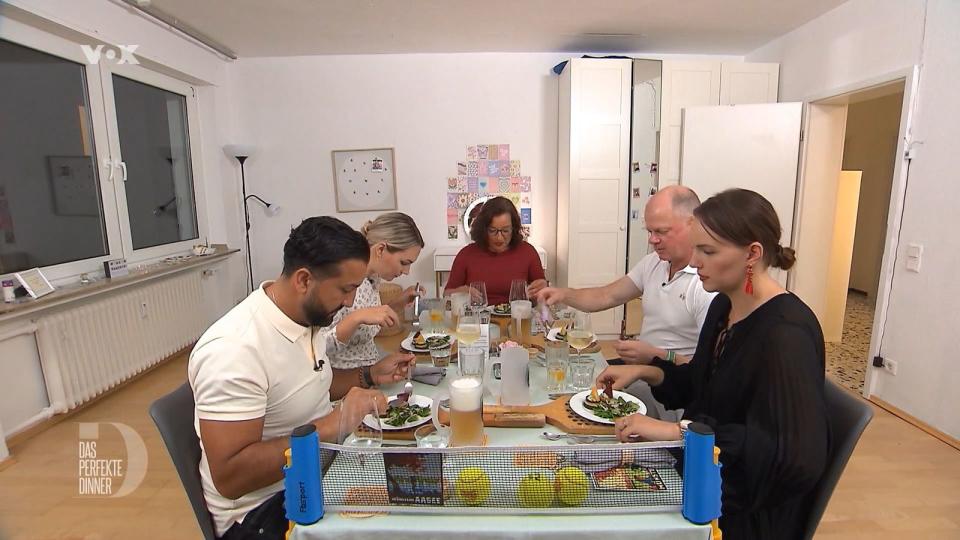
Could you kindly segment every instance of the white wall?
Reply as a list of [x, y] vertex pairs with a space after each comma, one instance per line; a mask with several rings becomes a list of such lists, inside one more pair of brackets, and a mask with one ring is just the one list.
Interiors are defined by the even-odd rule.
[[920, 0], [851, 0], [821, 16], [752, 52], [745, 57], [746, 62], [781, 62], [779, 96], [780, 102], [799, 101], [828, 90], [888, 73], [918, 63], [923, 32], [924, 3]]
[[843, 169], [863, 171], [857, 219], [849, 287], [868, 293], [871, 298], [876, 297], [884, 248], [885, 236], [899, 130], [903, 93], [899, 93], [848, 105], [848, 110], [843, 162]]
[[[923, 142], [911, 166], [889, 307], [880, 353], [899, 362], [899, 375], [878, 374], [873, 394], [954, 437], [960, 437], [960, 370], [956, 366], [956, 330], [960, 325], [960, 313], [953, 304], [960, 293], [954, 270], [960, 265], [960, 236], [952, 233], [960, 227], [960, 192], [955, 185], [960, 158], [954, 147], [960, 136], [960, 103], [956, 98], [956, 81], [960, 79], [960, 33], [960, 3], [950, 0], [895, 2], [879, 0], [852, 0], [748, 55], [747, 61], [781, 61], [781, 99], [791, 100], [824, 93], [916, 64], [922, 64], [916, 108], [913, 112], [915, 140]], [[910, 242], [925, 244], [922, 272], [917, 274], [905, 270], [905, 250]]]
[[336, 213], [330, 151], [336, 149], [396, 147], [398, 209], [411, 214], [423, 232], [427, 247], [404, 284], [433, 284], [431, 252], [437, 245], [458, 243], [446, 239], [446, 178], [457, 174], [456, 163], [465, 159], [466, 145], [510, 143], [511, 159], [520, 160], [523, 174], [533, 178], [533, 243], [547, 249], [551, 275], [555, 268], [557, 188], [558, 78], [551, 70], [556, 64], [577, 54], [507, 53], [368, 55], [241, 59], [230, 70], [240, 134], [259, 148], [247, 164], [248, 190], [285, 207], [279, 216], [268, 218], [255, 206], [251, 213], [255, 278], [259, 280], [275, 277], [282, 267], [282, 246], [291, 228], [308, 216], [334, 214], [357, 228], [378, 213]]

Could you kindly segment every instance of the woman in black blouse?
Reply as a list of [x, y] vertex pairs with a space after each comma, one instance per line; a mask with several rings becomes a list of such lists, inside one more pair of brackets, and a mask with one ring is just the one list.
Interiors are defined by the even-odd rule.
[[696, 211], [691, 237], [696, 249], [690, 265], [696, 268], [706, 291], [719, 291], [707, 314], [692, 362], [677, 366], [656, 358], [650, 365], [608, 367], [598, 378], [600, 384], [610, 380], [618, 390], [641, 378], [649, 383], [657, 400], [670, 409], [685, 409], [682, 423], [669, 423], [637, 414], [617, 420], [616, 431], [623, 442], [633, 435], [649, 440], [678, 440], [689, 420], [704, 423], [714, 428], [722, 466], [722, 514], [720, 526], [726, 540], [801, 538], [812, 491], [825, 467], [830, 440], [824, 398], [824, 339], [814, 312], [766, 273], [769, 267], [789, 269], [795, 261], [795, 251], [778, 243], [782, 231], [774, 208], [763, 196], [749, 190], [731, 189], [708, 199]]

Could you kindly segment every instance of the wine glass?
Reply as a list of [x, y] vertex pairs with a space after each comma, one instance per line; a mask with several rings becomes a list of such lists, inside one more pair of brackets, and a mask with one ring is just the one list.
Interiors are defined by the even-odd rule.
[[485, 283], [485, 282], [480, 281], [470, 283], [470, 306], [477, 308], [479, 310], [485, 309], [488, 305], [487, 289]]
[[465, 306], [462, 313], [457, 322], [455, 333], [457, 338], [461, 345], [470, 346], [478, 340], [481, 332], [480, 317], [480, 310], [472, 306]]
[[358, 416], [345, 410], [341, 411], [339, 422], [339, 439], [344, 446], [358, 449], [357, 454], [360, 464], [364, 467], [364, 454], [363, 450], [367, 450], [381, 447], [383, 439], [382, 426], [375, 402], [372, 398], [368, 401], [364, 401], [351, 405], [341, 402], [340, 407], [363, 407], [359, 412], [368, 412], [359, 425], [351, 425], [350, 419]]
[[509, 298], [510, 302], [521, 300], [528, 300], [527, 289], [527, 282], [523, 279], [514, 279], [511, 283]]
[[588, 347], [594, 340], [594, 333], [592, 327], [591, 317], [589, 313], [581, 311], [574, 311], [567, 331], [567, 342], [578, 351], [578, 360], [582, 360], [582, 350]]

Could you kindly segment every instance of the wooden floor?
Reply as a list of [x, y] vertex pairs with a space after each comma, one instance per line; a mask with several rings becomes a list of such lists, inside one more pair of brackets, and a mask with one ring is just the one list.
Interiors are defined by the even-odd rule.
[[[66, 420], [11, 448], [16, 462], [0, 471], [0, 539], [45, 539], [98, 540], [135, 538], [179, 539], [200, 538], [199, 529], [165, 449], [147, 412], [149, 403], [185, 381], [186, 355], [182, 355]], [[862, 539], [881, 540], [960, 539], [960, 452], [876, 407], [876, 416], [865, 433], [835, 493], [819, 530], [818, 539]], [[109, 498], [78, 495], [78, 422], [117, 422], [129, 425], [144, 439], [148, 454], [148, 471], [141, 486], [127, 497]], [[124, 456], [116, 430], [101, 426], [97, 458]]]

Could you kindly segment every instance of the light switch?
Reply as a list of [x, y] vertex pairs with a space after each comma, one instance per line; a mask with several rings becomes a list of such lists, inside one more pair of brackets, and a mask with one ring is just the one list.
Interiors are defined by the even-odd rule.
[[908, 271], [919, 273], [920, 272], [923, 250], [923, 245], [912, 243], [908, 245], [907, 252], [906, 266]]

